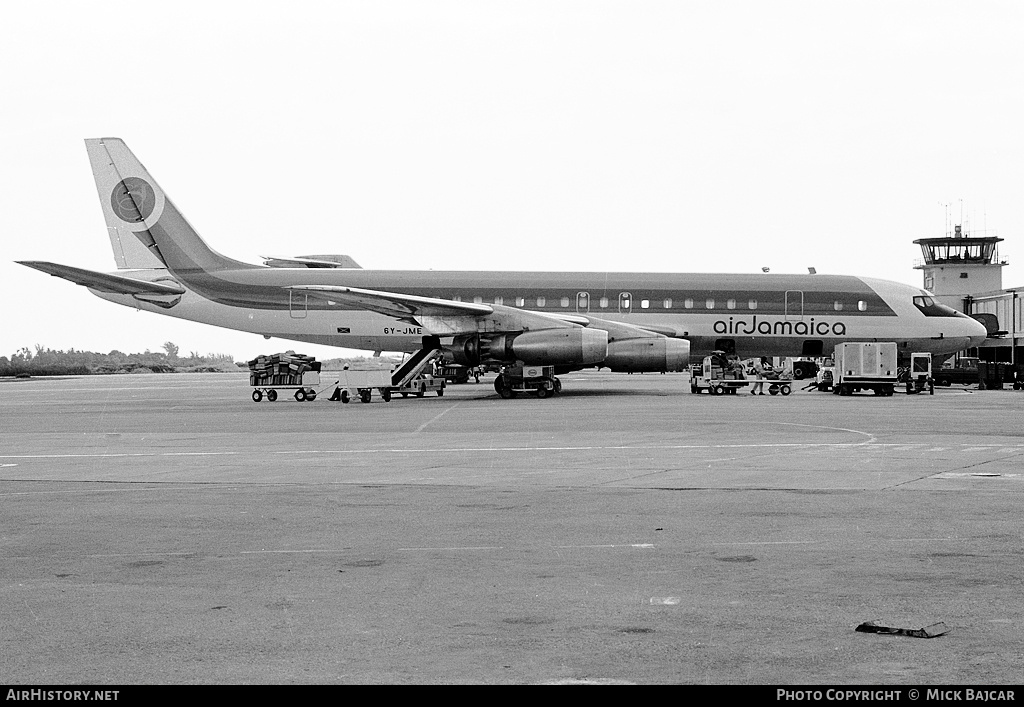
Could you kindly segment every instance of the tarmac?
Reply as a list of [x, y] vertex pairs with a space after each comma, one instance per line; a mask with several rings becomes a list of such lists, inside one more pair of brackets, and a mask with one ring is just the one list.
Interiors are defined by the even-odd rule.
[[[0, 682], [11, 684], [500, 684], [1013, 685], [1024, 675], [1024, 548], [1021, 513], [1024, 496], [1024, 392], [939, 388], [934, 395], [840, 396], [798, 389], [790, 396], [692, 395], [687, 374], [566, 374], [559, 397], [500, 399], [487, 379], [446, 388], [445, 395], [363, 403], [297, 402], [285, 390], [277, 402], [252, 403], [246, 372], [235, 374], [124, 375], [0, 381]], [[949, 632], [934, 638], [856, 632], [867, 621], [910, 630], [943, 623]]]

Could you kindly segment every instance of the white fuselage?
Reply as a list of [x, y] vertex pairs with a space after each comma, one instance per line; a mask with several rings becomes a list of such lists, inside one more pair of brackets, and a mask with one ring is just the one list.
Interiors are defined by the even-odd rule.
[[[714, 349], [730, 348], [747, 356], [827, 355], [839, 343], [850, 341], [897, 341], [901, 354], [912, 352], [949, 354], [977, 345], [984, 336], [983, 327], [964, 315], [926, 316], [914, 303], [914, 297], [927, 293], [918, 288], [882, 280], [834, 276], [583, 273], [419, 272], [261, 268], [228, 273], [220, 277], [232, 287], [230, 296], [201, 295], [184, 283], [187, 291], [171, 306], [162, 306], [127, 295], [93, 292], [109, 301], [147, 311], [275, 338], [364, 350], [415, 351], [421, 347], [424, 336], [435, 334], [416, 322], [352, 308], [283, 289], [282, 282], [328, 282], [469, 302], [493, 303], [556, 315], [581, 315], [665, 331], [690, 342], [692, 356], [701, 356]], [[171, 277], [166, 270], [133, 271], [134, 278], [156, 280]]]

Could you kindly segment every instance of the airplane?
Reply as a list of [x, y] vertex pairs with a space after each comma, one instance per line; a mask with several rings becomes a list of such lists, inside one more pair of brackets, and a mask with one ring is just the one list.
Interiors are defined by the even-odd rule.
[[[823, 274], [682, 274], [601, 272], [401, 271], [363, 269], [348, 255], [266, 257], [263, 265], [243, 263], [221, 255], [206, 244], [128, 147], [119, 137], [85, 140], [118, 271], [105, 273], [44, 261], [18, 261], [25, 265], [83, 286], [102, 299], [141, 310], [282, 339], [355, 349], [413, 353], [413, 359], [442, 354], [464, 366], [550, 366], [552, 384], [562, 387], [553, 374], [594, 367], [621, 372], [685, 371], [691, 357], [700, 358], [714, 350], [744, 356], [821, 357], [847, 341], [897, 341], [900, 353], [927, 352], [940, 357], [980, 345], [988, 333], [981, 323], [936, 301], [927, 290], [881, 279]], [[501, 374], [494, 385], [499, 393], [511, 383]]]

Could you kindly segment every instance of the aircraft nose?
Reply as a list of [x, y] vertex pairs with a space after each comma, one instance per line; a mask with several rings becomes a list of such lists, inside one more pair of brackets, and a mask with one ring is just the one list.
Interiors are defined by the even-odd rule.
[[972, 348], [980, 346], [988, 337], [988, 332], [986, 327], [980, 322], [971, 318], [967, 318], [964, 322], [965, 335], [969, 338], [970, 342], [968, 348]]

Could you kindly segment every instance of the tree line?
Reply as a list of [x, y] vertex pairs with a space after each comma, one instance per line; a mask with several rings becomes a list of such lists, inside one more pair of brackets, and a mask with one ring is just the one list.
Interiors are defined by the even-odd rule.
[[9, 357], [0, 356], [0, 376], [91, 375], [96, 374], [230, 371], [239, 369], [232, 356], [225, 354], [201, 354], [193, 351], [187, 356], [181, 356], [179, 347], [172, 342], [165, 342], [162, 346], [163, 352], [154, 352], [147, 349], [144, 353], [123, 353], [115, 349], [106, 354], [72, 349], [66, 350], [53, 350], [38, 344], [32, 349], [23, 347]]

